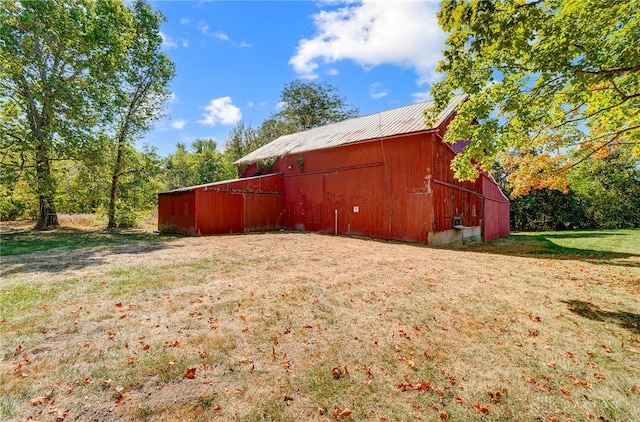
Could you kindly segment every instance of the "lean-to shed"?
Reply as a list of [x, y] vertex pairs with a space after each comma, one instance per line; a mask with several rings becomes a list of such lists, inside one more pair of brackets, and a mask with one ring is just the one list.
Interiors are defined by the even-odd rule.
[[239, 179], [164, 192], [159, 195], [159, 227], [160, 231], [175, 230], [196, 234], [237, 233], [280, 229], [299, 230], [344, 235], [355, 235], [439, 245], [469, 239], [488, 241], [509, 234], [509, 202], [490, 175], [483, 174], [474, 182], [459, 182], [454, 179], [449, 163], [464, 145], [463, 141], [454, 145], [444, 144], [441, 140], [456, 108], [467, 97], [457, 96], [432, 127], [426, 127], [423, 111], [433, 106], [433, 102], [422, 102], [344, 121], [281, 137], [238, 160]]

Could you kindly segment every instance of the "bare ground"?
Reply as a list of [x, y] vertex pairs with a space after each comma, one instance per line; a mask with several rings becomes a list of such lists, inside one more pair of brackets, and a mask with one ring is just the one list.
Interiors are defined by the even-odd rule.
[[[21, 286], [62, 286], [32, 309], [0, 317], [0, 393], [0, 414], [11, 420], [330, 420], [496, 420], [640, 420], [640, 256], [630, 255], [596, 263], [548, 256], [521, 257], [495, 253], [426, 248], [414, 245], [300, 233], [274, 233], [254, 235], [182, 238], [162, 243], [36, 253], [2, 258], [0, 293], [10, 296]], [[193, 379], [186, 375], [189, 368], [196, 368]]]

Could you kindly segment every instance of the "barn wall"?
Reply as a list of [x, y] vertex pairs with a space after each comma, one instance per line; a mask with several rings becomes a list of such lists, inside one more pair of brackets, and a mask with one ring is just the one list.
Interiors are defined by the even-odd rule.
[[282, 201], [282, 174], [271, 175], [240, 179], [208, 185], [197, 190], [196, 199], [196, 206], [198, 210], [197, 227], [197, 234], [239, 233], [257, 231], [276, 230], [281, 227]]
[[196, 196], [196, 206], [198, 210], [197, 227], [197, 235], [233, 233], [244, 233], [244, 224], [243, 211], [244, 203], [243, 194], [226, 191], [221, 191], [198, 189]]
[[195, 187], [186, 192], [182, 191], [167, 192], [159, 194], [159, 231], [177, 231], [185, 233], [201, 235], [276, 230], [281, 227], [282, 204], [282, 174], [272, 175], [219, 182]]
[[272, 193], [268, 194], [247, 192], [243, 193], [244, 207], [244, 232], [250, 232], [279, 230], [281, 226], [283, 201], [283, 197], [281, 193]]
[[450, 166], [456, 146], [445, 145], [439, 140], [445, 129], [423, 132], [356, 143], [280, 157], [267, 167], [263, 163], [242, 169], [244, 178], [194, 188], [189, 206], [183, 205], [188, 197], [182, 192], [169, 194], [176, 195], [170, 206], [161, 201], [159, 207], [168, 214], [160, 213], [159, 222], [168, 223], [191, 230], [196, 234], [233, 233], [286, 229], [373, 237], [425, 243], [435, 245], [468, 240], [494, 239], [509, 233], [509, 203], [491, 178], [484, 175], [476, 181], [460, 183], [454, 179]]
[[[448, 165], [454, 154], [451, 148], [435, 140], [435, 133], [421, 133], [365, 142], [281, 157], [270, 170], [284, 173], [284, 196], [283, 227], [290, 229], [375, 237], [433, 244], [444, 243], [472, 235], [479, 240], [482, 211], [481, 182], [460, 184], [454, 180]], [[471, 231], [459, 232], [453, 227], [457, 224], [477, 228]], [[433, 243], [428, 239], [436, 233], [450, 230], [453, 234], [433, 238]]]
[[[375, 141], [342, 147], [308, 152], [303, 155], [283, 157], [278, 164], [278, 169], [284, 171], [284, 195], [283, 226], [289, 229], [335, 233], [337, 227], [338, 234], [347, 234], [380, 237], [388, 237], [388, 205], [385, 206], [385, 194], [388, 190], [380, 146]], [[302, 166], [297, 164], [303, 162]]]
[[485, 223], [484, 228], [484, 241], [489, 241], [510, 234], [510, 208], [509, 201], [492, 179], [484, 174], [481, 177], [483, 193], [485, 197], [484, 219]]
[[160, 193], [158, 199], [158, 230], [164, 232], [174, 232], [188, 234], [196, 234], [196, 228], [195, 221], [196, 213], [195, 190], [190, 191], [186, 191], [167, 193]]

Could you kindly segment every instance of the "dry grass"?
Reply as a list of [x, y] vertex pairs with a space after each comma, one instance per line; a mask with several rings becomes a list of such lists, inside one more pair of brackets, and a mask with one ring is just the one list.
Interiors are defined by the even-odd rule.
[[4, 256], [0, 292], [0, 420], [158, 420], [282, 421], [313, 420], [523, 420], [640, 420], [640, 255], [632, 253], [596, 257], [527, 254], [514, 238], [464, 251], [298, 233], [271, 234], [154, 240], [154, 244], [89, 243], [65, 250], [61, 263], [59, 247]]

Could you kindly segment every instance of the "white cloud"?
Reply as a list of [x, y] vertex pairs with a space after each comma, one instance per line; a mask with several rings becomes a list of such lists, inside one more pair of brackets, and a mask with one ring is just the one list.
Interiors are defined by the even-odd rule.
[[203, 22], [199, 22], [196, 26], [199, 31], [206, 36], [212, 37], [222, 41], [230, 43], [232, 46], [242, 48], [248, 48], [253, 46], [245, 41], [237, 42], [233, 40], [225, 33], [221, 31], [217, 31], [211, 32], [209, 25]]
[[232, 104], [232, 99], [228, 96], [219, 98], [212, 99], [204, 109], [208, 112], [203, 115], [204, 119], [199, 121], [199, 123], [209, 126], [215, 126], [216, 124], [231, 125], [238, 123], [242, 118], [241, 112], [239, 108]]
[[414, 102], [420, 102], [433, 100], [432, 99], [430, 92], [417, 92], [412, 94], [412, 96], [414, 100]]
[[378, 82], [371, 84], [369, 87], [369, 94], [371, 98], [375, 99], [379, 99], [384, 97], [388, 95], [389, 91], [379, 82]]
[[440, 0], [415, 1], [387, 1], [365, 0], [357, 2], [347, 0], [339, 3], [342, 7], [328, 11], [324, 10], [313, 16], [316, 33], [312, 38], [299, 40], [296, 54], [288, 61], [301, 78], [315, 79], [320, 65], [350, 59], [365, 68], [370, 68], [383, 64], [393, 64], [415, 69], [420, 80], [432, 80], [444, 45], [445, 35], [438, 25], [436, 13], [440, 5]]
[[331, 68], [326, 71], [327, 75], [331, 76], [335, 76], [339, 74], [339, 70], [334, 68]]
[[176, 48], [177, 47], [177, 43], [168, 35], [163, 33], [164, 32], [160, 32], [161, 40], [162, 38], [161, 48], [168, 49]]
[[183, 129], [186, 123], [186, 121], [184, 120], [177, 120], [171, 123], [171, 127], [175, 129]]
[[209, 29], [210, 29], [209, 25], [203, 22], [201, 22], [197, 24], [197, 28], [201, 31], [201, 33], [207, 36], [210, 36], [223, 41], [229, 41], [229, 39], [228, 35], [227, 35], [221, 31], [210, 32]]
[[189, 23], [190, 22], [189, 18], [181, 18], [180, 20], [180, 24], [184, 25]]
[[181, 43], [184, 48], [188, 48], [189, 44], [189, 40], [187, 39], [181, 39]]

